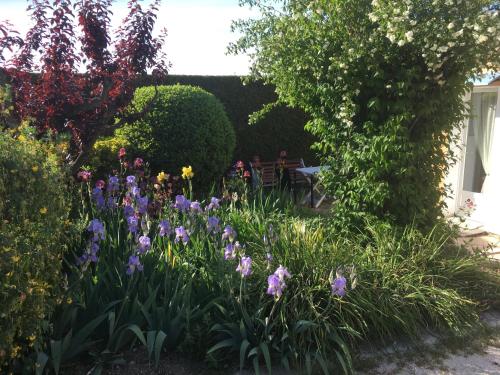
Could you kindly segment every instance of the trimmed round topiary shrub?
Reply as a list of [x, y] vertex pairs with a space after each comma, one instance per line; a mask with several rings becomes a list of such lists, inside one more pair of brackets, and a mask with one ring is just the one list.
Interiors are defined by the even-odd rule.
[[69, 217], [71, 206], [67, 176], [59, 162], [60, 158], [54, 153], [54, 147], [22, 135], [17, 140], [0, 131], [0, 323], [0, 368], [9, 362], [18, 358], [27, 350], [40, 341], [42, 332], [48, 327], [48, 319], [56, 304], [60, 302], [62, 281], [61, 276], [62, 259], [67, 243], [69, 228]]
[[[129, 145], [128, 153], [132, 156], [139, 156], [150, 162], [150, 166], [153, 172], [164, 171], [178, 176], [183, 166], [191, 165], [195, 174], [194, 182], [197, 187], [208, 188], [221, 177], [231, 162], [235, 146], [235, 135], [233, 127], [229, 120], [221, 103], [216, 97], [200, 88], [191, 86], [176, 85], [174, 86], [159, 86], [157, 100], [151, 109], [141, 120], [124, 126], [116, 131], [116, 136], [125, 139]], [[139, 112], [155, 97], [155, 87], [141, 87], [136, 90], [130, 110]]]

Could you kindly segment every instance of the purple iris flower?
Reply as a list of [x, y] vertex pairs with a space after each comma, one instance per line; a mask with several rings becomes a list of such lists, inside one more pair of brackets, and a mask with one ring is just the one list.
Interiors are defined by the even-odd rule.
[[110, 176], [108, 181], [107, 190], [109, 193], [113, 193], [118, 191], [119, 189], [119, 178], [116, 176]]
[[138, 229], [138, 220], [135, 216], [131, 215], [133, 216], [128, 216], [127, 219], [128, 229], [130, 233], [136, 233]]
[[346, 281], [345, 277], [341, 276], [338, 276], [337, 278], [333, 280], [331, 284], [332, 290], [332, 294], [342, 297], [345, 296], [346, 292], [345, 287], [346, 289]]
[[138, 240], [139, 246], [138, 251], [141, 255], [142, 254], [146, 252], [150, 249], [151, 245], [151, 241], [149, 237], [144, 235], [139, 237], [139, 242]]
[[91, 242], [90, 246], [86, 250], [77, 260], [78, 265], [80, 265], [89, 262], [97, 263], [98, 262], [98, 258], [97, 254], [99, 250], [99, 244], [95, 242]]
[[127, 275], [133, 275], [133, 274], [137, 268], [138, 271], [143, 271], [143, 266], [140, 262], [139, 258], [137, 255], [133, 255], [129, 257], [129, 259], [127, 267], [127, 272], [126, 270]]
[[105, 232], [104, 227], [101, 221], [97, 219], [92, 219], [87, 228], [88, 231], [93, 233], [93, 239], [92, 239], [94, 242], [105, 239]]
[[183, 226], [182, 226], [175, 228], [175, 243], [177, 243], [182, 240], [182, 241], [185, 246], [188, 242], [189, 240], [189, 235], [186, 230]]
[[128, 217], [133, 216], [135, 212], [133, 207], [130, 205], [126, 205], [123, 207], [124, 215], [124, 216], [128, 218]]
[[159, 235], [162, 237], [166, 236], [170, 236], [170, 235], [172, 231], [170, 223], [168, 220], [161, 220], [159, 224], [159, 228], [160, 230]]
[[216, 198], [217, 197], [212, 197], [210, 202], [206, 209], [208, 211], [212, 210], [217, 209], [220, 207], [220, 199]]
[[92, 198], [95, 202], [98, 208], [102, 209], [105, 205], [105, 200], [103, 194], [102, 189], [98, 187], [94, 187], [92, 191]]
[[129, 189], [137, 185], [136, 181], [136, 177], [132, 175], [126, 177], [126, 182], [127, 186]]
[[195, 202], [191, 202], [190, 207], [190, 208], [193, 213], [201, 213], [202, 211], [202, 209], [200, 203], [197, 201], [193, 201]]
[[236, 257], [236, 251], [235, 246], [231, 243], [230, 243], [226, 245], [224, 255], [224, 259], [226, 260], [235, 259]]
[[209, 216], [207, 222], [207, 229], [208, 233], [217, 233], [220, 231], [220, 227], [219, 225], [220, 221], [217, 217], [211, 216]]
[[140, 197], [137, 199], [137, 203], [138, 211], [140, 214], [144, 214], [147, 212], [148, 204], [148, 196], [143, 196], [145, 197]]
[[191, 202], [183, 195], [177, 195], [175, 199], [175, 203], [173, 207], [180, 211], [181, 212], [187, 212], [190, 208]]
[[237, 272], [240, 272], [242, 277], [247, 277], [251, 275], [252, 271], [252, 261], [251, 257], [243, 256], [242, 257], [236, 269]]
[[131, 192], [132, 196], [137, 198], [141, 196], [140, 195], [141, 189], [139, 187], [135, 186], [134, 185], [131, 189]]
[[290, 278], [291, 276], [287, 268], [280, 265], [273, 274], [268, 277], [268, 286], [267, 293], [274, 296], [278, 299], [282, 296], [283, 291], [286, 287], [285, 278]]
[[229, 240], [231, 243], [236, 238], [237, 234], [236, 232], [231, 226], [227, 225], [224, 229], [222, 236], [223, 241], [224, 240]]
[[99, 250], [99, 246], [97, 243], [93, 242], [92, 242], [90, 246], [89, 257], [90, 261], [94, 263], [97, 263], [98, 259], [97, 253]]
[[276, 298], [280, 298], [283, 293], [283, 290], [286, 286], [286, 284], [280, 280], [280, 279], [277, 275], [273, 274], [268, 277], [268, 285], [267, 294], [275, 296]]
[[290, 278], [291, 276], [291, 275], [287, 269], [287, 268], [280, 265], [276, 270], [274, 274], [279, 277], [280, 280], [283, 281], [285, 280], [285, 277]]

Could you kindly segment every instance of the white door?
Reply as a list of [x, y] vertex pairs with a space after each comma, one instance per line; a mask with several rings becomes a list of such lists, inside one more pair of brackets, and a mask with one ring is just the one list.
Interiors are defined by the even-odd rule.
[[499, 217], [500, 209], [500, 149], [500, 115], [499, 90], [495, 87], [476, 88], [471, 95], [471, 114], [465, 130], [465, 156], [463, 160], [462, 185], [460, 197], [460, 206], [474, 205], [469, 218], [483, 226], [485, 230], [500, 232], [500, 221]]

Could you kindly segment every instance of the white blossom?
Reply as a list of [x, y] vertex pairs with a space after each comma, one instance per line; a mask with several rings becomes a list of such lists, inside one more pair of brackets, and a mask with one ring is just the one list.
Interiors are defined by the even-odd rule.
[[481, 43], [483, 43], [487, 41], [488, 40], [488, 36], [484, 35], [480, 35], [478, 38], [478, 42]]

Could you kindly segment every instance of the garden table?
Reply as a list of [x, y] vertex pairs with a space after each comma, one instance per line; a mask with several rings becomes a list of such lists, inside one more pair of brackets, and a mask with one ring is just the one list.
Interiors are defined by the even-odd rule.
[[[327, 170], [330, 168], [327, 166], [314, 166], [316, 167], [311, 167], [297, 168], [296, 171], [304, 175], [304, 176], [308, 181], [310, 185], [310, 190], [308, 194], [304, 198], [302, 202], [303, 204], [310, 199], [310, 208], [318, 208], [326, 197], [326, 194], [320, 190], [320, 181], [317, 179], [315, 180], [316, 175], [322, 170]], [[314, 198], [314, 192], [316, 192], [320, 195], [315, 205]]]

